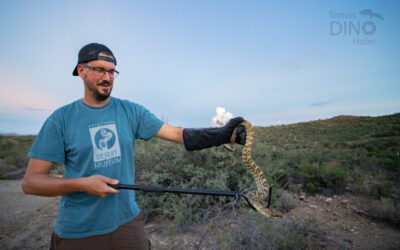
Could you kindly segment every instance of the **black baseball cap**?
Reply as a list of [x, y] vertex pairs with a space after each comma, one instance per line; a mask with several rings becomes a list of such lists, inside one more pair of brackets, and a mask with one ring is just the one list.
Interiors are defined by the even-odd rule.
[[[104, 45], [96, 43], [90, 43], [81, 48], [79, 52], [78, 58], [78, 62], [72, 73], [74, 76], [78, 76], [77, 68], [78, 64], [91, 61], [94, 60], [102, 60], [114, 63], [116, 65], [117, 63], [115, 57], [109, 48]], [[111, 58], [106, 56], [102, 56], [98, 55], [102, 52], [110, 55], [114, 58]]]

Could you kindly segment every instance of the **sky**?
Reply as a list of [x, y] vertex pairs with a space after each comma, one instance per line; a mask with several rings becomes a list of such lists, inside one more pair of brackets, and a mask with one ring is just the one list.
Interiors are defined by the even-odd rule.
[[0, 8], [0, 133], [37, 134], [46, 118], [56, 109], [83, 97], [83, 81], [78, 77], [72, 76], [79, 49], [88, 43], [95, 42], [104, 44], [112, 50], [117, 60], [116, 68], [120, 73], [114, 84], [112, 96], [133, 101], [144, 106], [161, 119], [175, 126], [188, 127], [209, 127], [218, 107], [223, 107], [235, 116], [242, 116], [254, 125], [267, 126], [325, 119], [340, 115], [381, 116], [400, 112], [400, 28], [399, 1], [348, 1], [240, 1], [230, 0], [208, 1], [184, 1], [170, 0], [148, 1], [101, 1], [1, 0]]

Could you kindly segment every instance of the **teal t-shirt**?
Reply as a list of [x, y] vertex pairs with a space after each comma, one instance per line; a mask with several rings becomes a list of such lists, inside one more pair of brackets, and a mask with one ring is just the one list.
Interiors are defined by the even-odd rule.
[[[71, 178], [86, 177], [94, 175], [101, 175], [119, 180], [121, 183], [134, 184], [134, 161], [135, 139], [147, 140], [153, 137], [160, 129], [163, 123], [144, 107], [132, 102], [111, 97], [110, 101], [106, 106], [98, 108], [87, 106], [82, 100], [78, 100], [57, 110], [47, 119], [34, 142], [28, 155], [30, 157], [48, 161], [65, 163], [64, 178]], [[114, 231], [121, 225], [137, 216], [140, 211], [136, 202], [134, 191], [121, 190], [119, 194], [111, 194], [102, 199], [84, 192], [79, 192], [63, 195], [59, 203], [58, 214], [55, 227], [55, 231], [58, 236], [64, 238], [78, 238], [108, 233]]]

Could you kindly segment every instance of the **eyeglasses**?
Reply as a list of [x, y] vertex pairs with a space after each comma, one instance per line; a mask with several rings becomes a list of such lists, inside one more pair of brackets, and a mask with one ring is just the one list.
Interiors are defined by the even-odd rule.
[[99, 67], [93, 67], [85, 64], [81, 64], [82, 66], [91, 70], [92, 70], [95, 75], [101, 77], [107, 72], [109, 76], [109, 77], [116, 78], [119, 74], [120, 73], [116, 70], [108, 70], [108, 71], [103, 68]]

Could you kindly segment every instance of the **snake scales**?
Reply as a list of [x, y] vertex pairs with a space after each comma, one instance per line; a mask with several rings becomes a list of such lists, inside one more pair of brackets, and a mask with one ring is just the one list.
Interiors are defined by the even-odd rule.
[[[251, 152], [251, 148], [253, 143], [255, 130], [251, 123], [245, 120], [238, 126], [243, 125], [246, 130], [246, 140], [245, 145], [242, 152], [242, 158], [245, 165], [252, 175], [255, 180], [257, 186], [257, 190], [252, 192], [248, 196], [250, 201], [255, 208], [262, 214], [267, 217], [279, 217], [275, 215], [268, 209], [263, 205], [263, 201], [268, 197], [269, 191], [269, 186], [265, 177], [263, 173], [259, 167], [255, 163], [252, 159]], [[234, 144], [236, 137], [237, 126], [232, 135], [231, 144]]]

